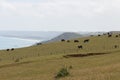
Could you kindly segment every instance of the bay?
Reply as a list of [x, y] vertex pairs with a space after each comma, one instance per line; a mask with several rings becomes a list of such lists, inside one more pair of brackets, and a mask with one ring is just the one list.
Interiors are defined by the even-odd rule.
[[18, 38], [8, 37], [4, 37], [0, 36], [0, 50], [11, 48], [18, 48], [27, 47], [33, 45], [38, 42], [43, 41], [42, 39], [40, 40], [24, 39]]

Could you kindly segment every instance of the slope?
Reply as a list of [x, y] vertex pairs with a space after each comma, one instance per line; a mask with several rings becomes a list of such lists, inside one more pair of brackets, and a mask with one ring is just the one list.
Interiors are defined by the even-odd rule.
[[50, 40], [44, 42], [44, 43], [53, 42], [60, 41], [62, 39], [68, 40], [71, 39], [83, 37], [84, 36], [77, 33], [71, 32], [66, 32]]
[[[16, 49], [13, 51], [0, 51], [0, 79], [3, 80], [54, 80], [54, 77], [60, 68], [67, 66], [65, 67], [73, 66], [73, 69], [70, 70], [70, 76], [63, 78], [60, 79], [63, 80], [119, 80], [120, 72], [120, 57], [120, 47], [119, 49], [120, 41], [120, 37], [116, 37], [116, 34], [115, 34], [111, 37], [106, 36], [108, 35], [89, 37], [87, 37], [76, 39], [80, 41], [76, 43], [75, 44], [74, 39], [69, 42], [56, 42], [34, 46], [26, 48]], [[90, 52], [94, 53], [103, 52], [107, 52], [111, 54], [102, 55], [98, 56], [92, 56], [81, 58], [80, 57], [76, 58], [72, 57], [73, 58], [65, 58], [62, 56], [69, 54], [78, 54], [83, 53], [81, 54], [88, 53]], [[77, 45], [82, 45], [83, 47], [83, 49], [78, 49]], [[84, 43], [85, 38], [91, 40], [87, 43]], [[19, 62], [15, 62], [16, 58], [17, 59], [21, 60]], [[113, 46], [117, 45], [118, 47], [116, 48]]]

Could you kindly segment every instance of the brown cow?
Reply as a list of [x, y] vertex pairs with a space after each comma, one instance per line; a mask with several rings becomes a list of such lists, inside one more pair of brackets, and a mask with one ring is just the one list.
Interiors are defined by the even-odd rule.
[[81, 45], [78, 46], [79, 49], [83, 49], [83, 46]]
[[91, 40], [88, 39], [84, 40], [84, 43], [86, 43], [90, 41]]
[[61, 42], [65, 42], [65, 39], [61, 39]]
[[6, 51], [10, 51], [10, 49], [6, 49]]
[[14, 51], [14, 48], [12, 48], [11, 51]]
[[112, 35], [108, 35], [108, 37], [112, 37]]
[[100, 34], [97, 36], [102, 36]]
[[114, 36], [117, 37], [119, 37], [119, 35]]
[[74, 40], [74, 42], [79, 42], [79, 40]]
[[37, 43], [37, 45], [42, 45], [42, 43]]
[[114, 48], [118, 48], [119, 46], [118, 45], [114, 45]]

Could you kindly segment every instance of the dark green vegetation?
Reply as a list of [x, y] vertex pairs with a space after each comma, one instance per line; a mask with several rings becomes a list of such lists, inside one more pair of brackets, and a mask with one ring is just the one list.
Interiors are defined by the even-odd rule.
[[60, 69], [60, 70], [55, 77], [56, 79], [59, 78], [65, 77], [69, 75], [70, 74], [67, 68], [64, 68]]
[[[113, 34], [110, 36], [108, 36], [108, 34], [97, 36], [87, 37], [79, 38], [67, 41], [68, 40], [44, 44], [39, 45], [25, 48], [17, 49], [6, 51], [7, 50], [0, 51], [0, 80], [54, 80], [57, 72], [60, 71], [61, 73], [61, 70], [60, 70], [63, 66], [64, 64], [68, 69], [68, 67], [72, 68], [70, 71], [70, 76], [67, 76], [63, 78], [60, 78], [60, 80], [119, 80], [120, 72], [120, 37], [118, 33], [117, 34]], [[66, 56], [68, 55], [84, 55], [84, 57], [69, 57], [67, 58], [62, 56]], [[86, 42], [85, 40], [89, 40], [88, 39], [90, 40]], [[86, 56], [86, 55], [90, 55], [91, 56]], [[74, 40], [78, 40], [77, 42]], [[20, 59], [17, 61], [15, 60]], [[63, 70], [66, 72], [68, 71]], [[115, 36], [118, 35], [118, 37]], [[80, 47], [81, 45], [82, 47], [82, 48]]]

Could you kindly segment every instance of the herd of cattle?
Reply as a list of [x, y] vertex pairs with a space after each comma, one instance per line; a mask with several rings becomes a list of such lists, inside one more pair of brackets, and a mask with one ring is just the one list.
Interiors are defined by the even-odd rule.
[[[104, 35], [107, 35], [108, 38], [113, 36], [113, 33], [111, 32], [106, 33], [102, 34], [102, 35], [98, 34], [98, 37]], [[91, 39], [87, 39], [83, 40], [84, 43], [88, 43], [90, 40]], [[77, 48], [79, 49], [83, 49], [83, 45], [78, 45]], [[70, 40], [61, 39], [61, 42], [66, 42], [64, 41], [69, 42], [70, 42]], [[74, 43], [79, 43], [79, 40], [74, 40]], [[119, 48], [119, 45], [114, 45], [114, 48]], [[116, 39], [118, 37], [120, 37], [120, 34], [115, 35]], [[91, 35], [92, 38], [94, 35]]]
[[[102, 34], [102, 35], [98, 34], [98, 37], [104, 35], [107, 35], [108, 38], [113, 36], [113, 33], [111, 32], [106, 33]], [[61, 42], [65, 42], [65, 41], [69, 43], [71, 41], [69, 40], [61, 39]], [[77, 48], [79, 49], [83, 49], [83, 45], [78, 45]], [[87, 43], [91, 40], [90, 39], [86, 39], [82, 42]], [[14, 48], [10, 49], [6, 49], [6, 51], [14, 51]], [[74, 40], [74, 43], [79, 43], [79, 40]], [[119, 48], [119, 45], [114, 45], [114, 48]], [[118, 37], [120, 37], [120, 34], [115, 35], [116, 39]], [[37, 45], [42, 45], [42, 43], [37, 43]], [[94, 35], [91, 35], [92, 38]]]
[[7, 51], [14, 51], [14, 48], [10, 49], [5, 50]]
[[[69, 42], [70, 42], [70, 40], [61, 39], [61, 42], [66, 42], [64, 41]], [[90, 39], [86, 39], [82, 42], [87, 43], [91, 40]], [[80, 49], [83, 49], [83, 46], [81, 45], [76, 46]], [[74, 40], [74, 43], [79, 43], [79, 40]]]

